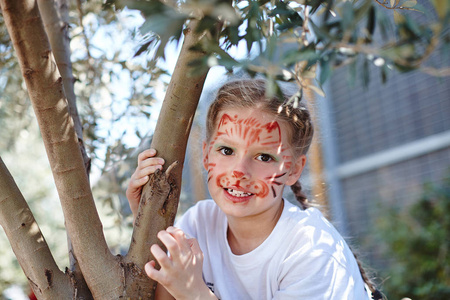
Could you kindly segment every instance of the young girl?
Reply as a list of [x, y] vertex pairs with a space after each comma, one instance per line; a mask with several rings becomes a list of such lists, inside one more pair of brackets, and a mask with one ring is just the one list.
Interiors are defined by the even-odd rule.
[[[265, 80], [241, 80], [224, 84], [208, 111], [206, 140], [203, 145], [203, 164], [208, 174], [207, 183], [212, 200], [200, 201], [186, 212], [176, 226], [160, 232], [157, 236], [168, 249], [168, 254], [155, 244], [150, 250], [161, 267], [158, 271], [153, 260], [145, 268], [148, 276], [158, 282], [157, 298], [194, 299], [339, 299], [369, 299], [363, 278], [364, 273], [344, 240], [336, 230], [322, 215], [319, 210], [309, 207], [298, 180], [306, 163], [306, 153], [312, 140], [313, 130], [309, 113], [303, 106], [294, 107], [287, 102], [288, 98], [282, 99], [275, 97], [268, 99], [265, 95]], [[151, 149], [139, 154], [138, 166], [129, 183], [127, 194], [133, 213], [136, 214], [142, 187], [149, 179], [148, 175], [163, 167], [164, 161], [156, 156], [156, 151]], [[285, 186], [291, 186], [300, 204], [300, 208], [283, 199], [282, 194]], [[373, 286], [367, 281], [367, 286], [374, 292]], [[379, 299], [379, 291], [374, 298]]]

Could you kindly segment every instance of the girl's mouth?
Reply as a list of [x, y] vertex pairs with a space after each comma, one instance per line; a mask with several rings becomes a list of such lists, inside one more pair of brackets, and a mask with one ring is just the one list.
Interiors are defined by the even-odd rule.
[[251, 193], [244, 192], [240, 191], [227, 188], [224, 188], [229, 194], [235, 197], [246, 197], [254, 195]]

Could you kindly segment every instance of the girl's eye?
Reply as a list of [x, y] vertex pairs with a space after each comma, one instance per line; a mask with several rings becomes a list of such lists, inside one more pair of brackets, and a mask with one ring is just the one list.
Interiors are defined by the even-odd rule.
[[273, 160], [274, 160], [272, 156], [268, 154], [261, 154], [257, 156], [256, 159], [263, 162], [269, 162]]
[[227, 147], [220, 147], [219, 150], [220, 153], [226, 156], [232, 155], [233, 154], [233, 150], [231, 148]]

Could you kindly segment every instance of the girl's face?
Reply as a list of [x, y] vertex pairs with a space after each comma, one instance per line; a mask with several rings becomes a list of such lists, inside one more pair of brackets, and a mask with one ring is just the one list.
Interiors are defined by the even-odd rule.
[[219, 114], [216, 130], [208, 144], [204, 142], [204, 166], [208, 173], [208, 186], [211, 196], [227, 216], [242, 217], [247, 217], [275, 212], [280, 208], [282, 197], [282, 192], [285, 185], [292, 185], [298, 180], [305, 164], [306, 159], [304, 155], [295, 159], [293, 150], [290, 145], [288, 137], [288, 127], [282, 122], [278, 121], [270, 114], [257, 109], [226, 109]]

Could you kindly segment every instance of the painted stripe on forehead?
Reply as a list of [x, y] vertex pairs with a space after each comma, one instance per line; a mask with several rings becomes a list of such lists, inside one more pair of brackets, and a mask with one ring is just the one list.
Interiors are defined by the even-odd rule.
[[[227, 114], [223, 114], [219, 122], [216, 136], [218, 137], [224, 135], [231, 137], [235, 133], [242, 138], [248, 140], [248, 145], [257, 142], [264, 146], [275, 146], [281, 143], [281, 129], [277, 121], [272, 121], [262, 125], [258, 120], [253, 117], [243, 119], [239, 119], [237, 114], [233, 117]], [[267, 133], [267, 135], [263, 134]]]

